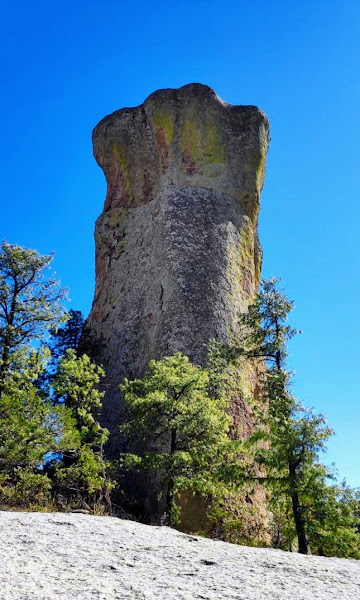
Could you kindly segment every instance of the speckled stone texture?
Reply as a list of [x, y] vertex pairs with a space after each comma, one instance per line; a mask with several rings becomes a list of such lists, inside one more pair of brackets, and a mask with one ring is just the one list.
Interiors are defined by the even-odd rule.
[[153, 527], [109, 517], [95, 517], [71, 514], [5, 513], [0, 511], [0, 600], [296, 600], [360, 600], [360, 561], [303, 555], [277, 550], [244, 547], [187, 535], [165, 527]]
[[[213, 338], [225, 341], [236, 324], [239, 312], [244, 310], [256, 292], [260, 277], [261, 253], [257, 232], [260, 194], [264, 179], [269, 127], [265, 114], [255, 106], [232, 106], [223, 101], [207, 85], [191, 84], [178, 89], [160, 90], [150, 95], [141, 106], [119, 110], [104, 118], [93, 131], [94, 154], [107, 179], [107, 193], [104, 209], [96, 224], [96, 288], [92, 309], [86, 324], [86, 334], [106, 372], [103, 424], [112, 432], [108, 448], [109, 457], [116, 456], [121, 445], [117, 435], [118, 424], [127, 418], [119, 387], [124, 375], [130, 378], [142, 375], [150, 359], [182, 351], [198, 364], [203, 362], [209, 340]], [[242, 399], [235, 397], [232, 408], [237, 424], [246, 433], [250, 418]]]

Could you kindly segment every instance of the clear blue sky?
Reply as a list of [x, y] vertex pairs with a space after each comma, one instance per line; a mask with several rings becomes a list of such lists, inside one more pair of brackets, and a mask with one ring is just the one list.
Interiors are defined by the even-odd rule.
[[91, 130], [103, 116], [121, 107], [140, 104], [155, 89], [199, 82], [212, 86], [221, 97], [233, 104], [258, 104], [271, 120], [271, 141], [265, 187], [263, 192], [260, 232], [264, 253], [263, 276], [280, 275], [288, 295], [296, 301], [292, 324], [305, 331], [292, 345], [291, 366], [296, 369], [295, 392], [308, 404], [327, 415], [337, 434], [329, 446], [328, 461], [334, 461], [352, 485], [360, 486], [358, 462], [360, 454], [359, 339], [359, 266], [360, 84], [360, 4], [358, 0], [326, 0], [294, 2], [272, 0], [216, 2], [212, 0], [135, 2], [107, 0], [47, 1], [4, 0], [0, 8], [1, 70], [1, 181], [2, 203], [0, 237], [43, 252], [56, 251], [55, 268], [64, 285], [70, 287], [71, 306], [88, 314], [94, 288], [94, 221], [101, 211], [105, 194], [105, 180], [92, 157]]

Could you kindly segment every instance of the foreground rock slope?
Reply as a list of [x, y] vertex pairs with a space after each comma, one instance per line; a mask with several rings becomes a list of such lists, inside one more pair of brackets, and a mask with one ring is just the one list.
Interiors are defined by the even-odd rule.
[[294, 600], [358, 600], [360, 596], [360, 561], [331, 558], [311, 557], [274, 550], [249, 548], [187, 535], [168, 528], [153, 527], [114, 518], [69, 514], [9, 513], [0, 511], [0, 600], [198, 600]]

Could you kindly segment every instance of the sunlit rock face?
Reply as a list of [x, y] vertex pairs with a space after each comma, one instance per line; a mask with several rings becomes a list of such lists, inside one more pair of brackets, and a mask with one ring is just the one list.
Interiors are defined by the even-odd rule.
[[0, 512], [1, 600], [68, 600], [76, 598], [83, 600], [197, 600], [201, 598], [211, 600], [257, 599], [294, 600], [358, 600], [360, 585], [360, 561], [331, 557], [309, 556], [279, 550], [239, 546], [187, 535], [166, 527], [151, 527], [135, 522], [115, 518], [66, 513]]
[[[104, 209], [96, 224], [96, 288], [92, 309], [87, 322], [86, 331], [106, 372], [103, 424], [111, 431], [108, 456], [116, 456], [122, 444], [116, 434], [118, 425], [127, 417], [119, 386], [124, 376], [131, 378], [141, 376], [150, 360], [181, 351], [200, 364], [204, 361], [209, 340], [213, 338], [225, 341], [236, 324], [239, 312], [244, 310], [256, 292], [260, 277], [261, 253], [257, 232], [260, 194], [264, 179], [269, 127], [265, 114], [257, 107], [228, 105], [207, 86], [191, 84], [180, 88], [160, 90], [150, 95], [140, 107], [122, 109], [104, 118], [93, 131], [94, 155], [106, 178], [107, 192]], [[245, 434], [249, 426], [248, 410], [242, 398], [234, 398], [232, 408], [237, 424]]]

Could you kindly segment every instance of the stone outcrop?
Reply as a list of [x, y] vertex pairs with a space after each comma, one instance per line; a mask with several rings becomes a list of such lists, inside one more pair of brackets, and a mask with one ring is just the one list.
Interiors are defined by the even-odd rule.
[[70, 600], [78, 598], [82, 600], [256, 600], [358, 600], [360, 585], [360, 561], [354, 560], [301, 555], [294, 552], [239, 546], [187, 535], [166, 527], [151, 527], [139, 523], [108, 517], [99, 517], [77, 514], [0, 512], [0, 600]]
[[[179, 89], [164, 89], [151, 94], [140, 107], [122, 109], [104, 118], [93, 131], [94, 156], [106, 176], [107, 192], [104, 209], [96, 224], [96, 289], [92, 309], [87, 322], [87, 332], [106, 371], [103, 423], [111, 431], [108, 455], [116, 457], [120, 443], [116, 436], [118, 424], [127, 417], [118, 385], [125, 375], [130, 378], [142, 375], [150, 359], [182, 351], [198, 364], [204, 360], [209, 340], [213, 338], [225, 341], [236, 324], [239, 312], [245, 310], [258, 288], [262, 255], [257, 233], [260, 194], [264, 179], [269, 127], [266, 116], [258, 107], [228, 105], [207, 86], [191, 83]], [[239, 425], [246, 432], [250, 422], [246, 406], [241, 398], [236, 398], [231, 407]]]

